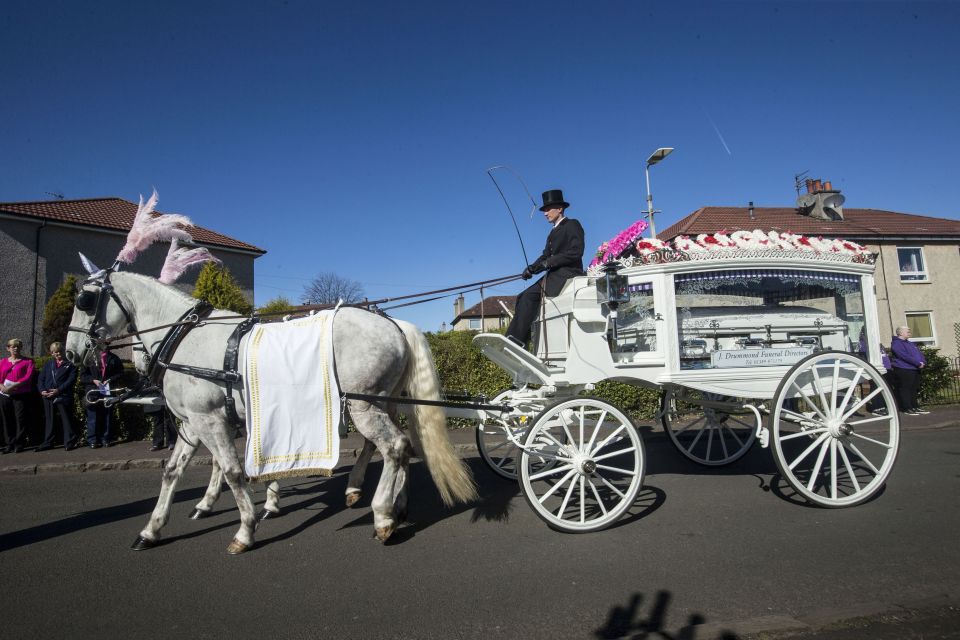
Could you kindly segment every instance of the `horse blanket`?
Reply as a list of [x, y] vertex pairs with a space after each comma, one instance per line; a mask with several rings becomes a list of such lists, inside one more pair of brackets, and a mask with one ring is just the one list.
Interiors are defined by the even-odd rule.
[[265, 481], [287, 477], [317, 475], [329, 475], [337, 463], [339, 451], [339, 422], [341, 418], [341, 402], [334, 366], [332, 331], [335, 311], [323, 311], [311, 316], [286, 322], [257, 325], [249, 336], [244, 364], [245, 384], [245, 404], [248, 435], [245, 456], [245, 473], [253, 480]]

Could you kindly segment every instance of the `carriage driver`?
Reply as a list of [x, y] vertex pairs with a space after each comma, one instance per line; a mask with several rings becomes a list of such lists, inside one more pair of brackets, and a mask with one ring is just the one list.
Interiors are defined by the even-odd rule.
[[546, 275], [522, 292], [518, 297], [514, 316], [505, 335], [525, 347], [530, 337], [533, 322], [537, 315], [542, 295], [550, 297], [558, 295], [568, 279], [584, 274], [582, 263], [584, 248], [584, 231], [580, 223], [575, 219], [565, 217], [564, 212], [571, 205], [564, 201], [562, 191], [558, 189], [542, 192], [543, 205], [539, 208], [553, 228], [548, 236], [543, 254], [523, 271], [523, 279], [528, 280], [535, 274], [546, 271]]

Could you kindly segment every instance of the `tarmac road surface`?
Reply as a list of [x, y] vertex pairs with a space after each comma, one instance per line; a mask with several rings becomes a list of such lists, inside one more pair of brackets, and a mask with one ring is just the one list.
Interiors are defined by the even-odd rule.
[[[956, 534], [960, 520], [960, 427], [904, 431], [899, 459], [885, 491], [873, 501], [852, 509], [828, 510], [799, 505], [778, 477], [770, 452], [757, 448], [732, 467], [711, 471], [687, 462], [662, 438], [650, 438], [646, 484], [631, 514], [608, 531], [582, 535], [561, 534], [546, 527], [525, 503], [516, 486], [491, 474], [477, 457], [468, 458], [483, 494], [476, 504], [445, 510], [421, 463], [411, 466], [411, 522], [386, 546], [374, 541], [369, 501], [381, 464], [371, 464], [364, 500], [354, 510], [343, 507], [347, 467], [331, 478], [283, 481], [283, 517], [262, 523], [254, 551], [234, 558], [224, 552], [238, 526], [235, 504], [227, 492], [210, 519], [192, 522], [187, 517], [206, 486], [210, 467], [191, 467], [180, 488], [160, 547], [140, 553], [129, 549], [153, 507], [160, 479], [157, 468], [110, 472], [13, 474], [0, 476], [0, 568], [4, 637], [137, 638], [648, 638], [684, 639], [774, 637], [877, 638], [893, 613], [915, 612], [915, 623], [956, 629], [956, 594], [960, 594], [960, 549]], [[877, 635], [827, 635], [871, 628]]]

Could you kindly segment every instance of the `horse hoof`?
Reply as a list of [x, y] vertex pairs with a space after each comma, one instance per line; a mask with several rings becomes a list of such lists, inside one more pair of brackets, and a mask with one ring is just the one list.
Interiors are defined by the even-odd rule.
[[197, 520], [205, 518], [209, 516], [211, 512], [203, 509], [195, 508], [189, 517], [193, 520]]
[[273, 518], [277, 518], [281, 513], [278, 511], [272, 511], [264, 508], [257, 516], [257, 521], [262, 521]]
[[384, 543], [388, 540], [395, 530], [396, 526], [392, 525], [385, 527], [377, 527], [375, 535], [376, 539], [382, 543]]
[[346, 495], [345, 500], [346, 507], [353, 507], [360, 499], [362, 494], [358, 491], [354, 491], [356, 492], [351, 492]]
[[152, 541], [143, 537], [144, 536], [139, 536], [131, 546], [131, 549], [136, 550], [145, 550], [153, 548], [157, 545], [157, 541]]
[[237, 555], [245, 552], [252, 548], [252, 545], [247, 545], [241, 542], [234, 538], [227, 548], [228, 554]]

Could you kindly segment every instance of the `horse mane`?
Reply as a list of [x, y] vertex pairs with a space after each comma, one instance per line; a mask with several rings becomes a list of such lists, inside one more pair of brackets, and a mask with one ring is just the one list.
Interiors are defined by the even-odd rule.
[[193, 304], [197, 301], [193, 297], [174, 286], [161, 282], [155, 278], [142, 274], [126, 271], [115, 273], [110, 277], [124, 279], [128, 278], [149, 285], [161, 284], [161, 289], [165, 292], [176, 297], [181, 301], [189, 304]]

